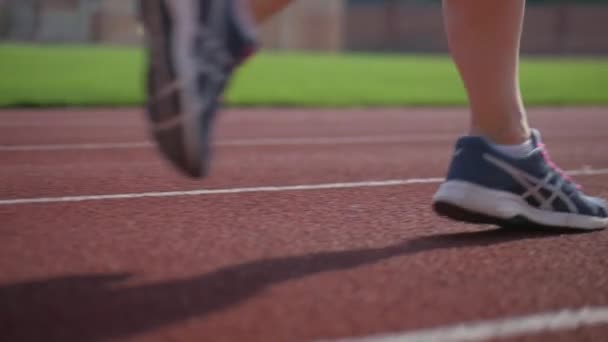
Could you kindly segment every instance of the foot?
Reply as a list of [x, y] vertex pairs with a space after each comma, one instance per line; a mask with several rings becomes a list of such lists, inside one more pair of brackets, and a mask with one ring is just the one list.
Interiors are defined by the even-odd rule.
[[252, 28], [237, 15], [237, 0], [140, 0], [141, 14], [147, 34], [148, 59], [147, 98], [146, 113], [151, 126], [152, 134], [162, 154], [175, 166], [186, 174], [193, 177], [203, 177], [208, 173], [211, 156], [211, 144], [212, 127], [219, 105], [219, 100], [234, 69], [238, 65], [255, 50], [255, 42]]
[[607, 228], [608, 224], [608, 207], [603, 199], [586, 196], [574, 182], [550, 161], [538, 131], [533, 130], [532, 139], [535, 148], [528, 156], [518, 159], [507, 156], [494, 149], [488, 141], [480, 137], [463, 137], [456, 143], [456, 151], [446, 180], [440, 187], [434, 198], [434, 209], [439, 214], [459, 221], [494, 224], [504, 226], [523, 225], [523, 224], [549, 228], [564, 228], [590, 230]]

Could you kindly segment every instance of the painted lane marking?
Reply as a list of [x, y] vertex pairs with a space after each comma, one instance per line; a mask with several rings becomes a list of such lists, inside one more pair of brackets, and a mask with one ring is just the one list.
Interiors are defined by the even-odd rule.
[[[180, 191], [154, 192], [133, 193], [94, 195], [85, 195], [54, 197], [4, 199], [0, 200], [0, 206], [23, 204], [76, 202], [113, 200], [129, 199], [154, 198], [217, 195], [229, 194], [252, 193], [285, 192], [291, 191], [324, 190], [385, 187], [414, 185], [417, 184], [431, 184], [440, 183], [445, 179], [437, 177], [430, 178], [415, 178], [377, 181], [347, 182], [297, 185], [277, 186], [244, 187], [240, 188], [210, 189], [204, 189]], [[591, 176], [608, 174], [608, 168], [604, 169], [597, 169], [584, 168], [566, 172], [571, 175], [582, 175]]]
[[474, 342], [553, 332], [573, 330], [581, 327], [608, 324], [608, 307], [604, 306], [597, 307], [587, 307], [580, 309], [569, 309], [532, 315], [504, 318], [504, 319], [473, 322], [413, 331], [364, 337], [328, 340], [324, 342], [422, 342], [431, 341], [454, 342]]

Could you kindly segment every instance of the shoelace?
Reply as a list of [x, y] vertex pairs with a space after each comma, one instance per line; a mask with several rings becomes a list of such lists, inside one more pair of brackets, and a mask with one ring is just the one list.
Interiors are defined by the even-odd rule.
[[575, 186], [578, 190], [582, 190], [582, 186], [574, 181], [573, 178], [568, 175], [560, 168], [559, 168], [555, 162], [553, 162], [546, 147], [544, 143], [539, 143], [538, 146], [543, 157], [549, 166], [556, 172], [565, 179]]

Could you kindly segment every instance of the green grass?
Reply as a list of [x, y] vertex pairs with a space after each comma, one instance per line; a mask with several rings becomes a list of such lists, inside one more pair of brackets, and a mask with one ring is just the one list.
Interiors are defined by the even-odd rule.
[[[447, 56], [387, 55], [367, 55], [359, 54], [337, 55], [294, 53], [264, 53], [249, 62], [237, 75], [228, 93], [227, 99], [230, 105], [247, 106], [309, 106], [332, 107], [373, 106], [446, 106], [466, 104], [464, 92], [454, 67]], [[2, 44], [0, 48], [0, 106], [124, 106], [139, 105], [143, 102], [142, 75], [144, 56], [141, 50], [128, 48], [65, 46], [41, 46]], [[608, 58], [569, 59], [525, 58], [522, 65], [521, 78], [526, 104], [531, 105], [608, 105]]]

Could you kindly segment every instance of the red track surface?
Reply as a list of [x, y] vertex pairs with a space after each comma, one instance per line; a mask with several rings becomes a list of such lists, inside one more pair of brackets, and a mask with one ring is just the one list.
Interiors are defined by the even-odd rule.
[[[437, 183], [384, 187], [93, 201], [74, 203], [0, 205], [0, 341], [190, 340], [195, 341], [306, 341], [418, 329], [571, 308], [608, 305], [608, 231], [565, 235], [503, 230], [454, 223], [433, 216], [429, 203]], [[247, 143], [218, 147], [212, 177], [202, 182], [184, 179], [160, 160], [152, 148], [0, 151], [0, 199], [68, 196], [323, 183], [437, 177], [443, 176], [455, 137], [465, 130], [467, 119], [463, 110], [415, 110], [325, 111], [277, 110], [225, 112], [219, 125], [218, 142], [257, 138], [252, 146]], [[146, 140], [139, 111], [0, 111], [0, 146], [136, 142]], [[531, 120], [542, 132], [555, 160], [565, 169], [608, 168], [608, 110], [598, 109], [532, 110]], [[544, 341], [606, 341], [608, 329], [605, 325], [507, 340]], [[608, 175], [576, 177], [589, 193], [608, 197]], [[310, 143], [311, 138], [357, 137], [373, 137], [377, 141], [334, 144]], [[307, 138], [301, 143], [254, 143], [269, 138]], [[401, 142], [381, 137], [402, 137]]]

